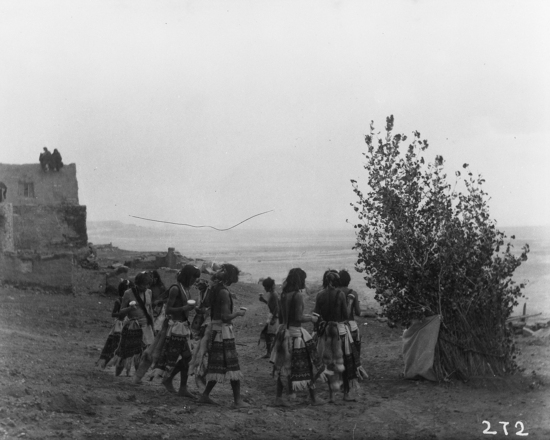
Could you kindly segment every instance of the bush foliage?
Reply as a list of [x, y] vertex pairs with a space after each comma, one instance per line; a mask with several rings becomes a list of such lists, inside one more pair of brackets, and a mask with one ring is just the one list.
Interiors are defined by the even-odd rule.
[[393, 133], [394, 118], [386, 118], [385, 136], [376, 135], [372, 122], [369, 135], [365, 136], [366, 147], [364, 167], [368, 174], [368, 191], [362, 192], [356, 180], [351, 181], [358, 200], [351, 204], [358, 215], [359, 222], [355, 224], [358, 256], [356, 270], [363, 273], [367, 286], [375, 290], [375, 298], [382, 307], [383, 313], [389, 320], [407, 326], [414, 320], [438, 314], [442, 320], [434, 367], [439, 378], [508, 373], [515, 370], [512, 333], [506, 322], [522, 293], [523, 284], [517, 284], [512, 278], [514, 271], [526, 258], [530, 248], [526, 244], [519, 255], [512, 252], [513, 246], [489, 215], [488, 194], [482, 188], [484, 178], [473, 175], [466, 163], [461, 171], [457, 171], [451, 185], [444, 171], [444, 160], [440, 155], [428, 163], [423, 156], [429, 145], [416, 131], [405, 149], [406, 135]]

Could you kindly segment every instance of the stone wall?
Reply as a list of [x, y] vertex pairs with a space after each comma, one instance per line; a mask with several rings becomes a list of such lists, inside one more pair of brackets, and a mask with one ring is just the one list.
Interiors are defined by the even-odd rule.
[[21, 205], [13, 207], [13, 239], [16, 250], [28, 250], [43, 251], [61, 249], [75, 249], [87, 246], [86, 211], [86, 206], [64, 205]]
[[161, 268], [157, 270], [166, 288], [169, 288], [171, 285], [176, 283], [176, 275], [178, 271], [178, 269], [166, 268]]
[[100, 284], [105, 285], [105, 275], [102, 282], [96, 281], [102, 277], [92, 271], [80, 276], [74, 263], [74, 252], [88, 245], [86, 222], [86, 207], [78, 204], [78, 187], [75, 164], [66, 165], [59, 172], [52, 171], [44, 172], [38, 162], [38, 151], [36, 163], [19, 165], [0, 164], [0, 279], [7, 283], [22, 287], [34, 287], [60, 293], [75, 293], [73, 277], [90, 290], [96, 289]]
[[22, 287], [38, 287], [58, 293], [73, 293], [72, 277], [73, 265], [73, 255], [69, 252], [64, 252], [56, 254], [43, 255], [32, 253], [8, 252], [2, 252], [0, 255], [0, 272], [3, 281], [15, 286]]
[[0, 205], [0, 252], [6, 251], [10, 252], [14, 252], [13, 222], [13, 205], [11, 204], [4, 203]]
[[[106, 286], [110, 286], [116, 290], [118, 289], [118, 285], [122, 279], [129, 279], [133, 281], [135, 277], [141, 270], [133, 268], [129, 268], [127, 272], [121, 273], [115, 273], [115, 271], [106, 274]], [[167, 289], [172, 285], [176, 283], [176, 276], [178, 269], [174, 269], [164, 267], [156, 269], [160, 276], [162, 281]]]
[[0, 181], [7, 187], [5, 203], [12, 203], [15, 205], [40, 205], [67, 204], [78, 205], [78, 184], [76, 176], [76, 164], [70, 164], [66, 165], [58, 172], [53, 171], [43, 172], [37, 159], [37, 164], [24, 164], [20, 165], [6, 164], [0, 164]]
[[74, 293], [78, 295], [94, 293], [104, 293], [106, 288], [107, 278], [107, 272], [100, 270], [90, 270], [74, 265], [72, 273], [72, 283], [74, 287]]

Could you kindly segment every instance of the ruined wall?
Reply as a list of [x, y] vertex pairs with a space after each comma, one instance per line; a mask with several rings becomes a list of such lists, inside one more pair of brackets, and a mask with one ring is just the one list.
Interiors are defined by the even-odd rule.
[[13, 222], [13, 204], [2, 203], [0, 206], [0, 253], [5, 251], [14, 252]]
[[14, 252], [3, 252], [0, 256], [0, 271], [3, 281], [19, 287], [39, 287], [43, 289], [50, 290], [60, 293], [72, 293], [73, 289], [72, 279], [73, 263], [73, 253], [65, 252], [57, 254], [43, 255], [30, 253], [26, 254]]
[[15, 248], [19, 250], [52, 251], [63, 249], [75, 249], [87, 246], [86, 213], [86, 206], [63, 205], [21, 205], [13, 207], [13, 240]]
[[79, 295], [95, 293], [104, 293], [106, 286], [107, 272], [100, 270], [90, 270], [77, 266], [73, 266], [72, 279], [73, 290], [76, 295]]
[[161, 268], [157, 270], [166, 288], [168, 289], [171, 285], [176, 283], [176, 276], [178, 271], [177, 269], [165, 268]]
[[[122, 279], [129, 279], [133, 281], [135, 277], [141, 270], [134, 268], [128, 268], [127, 272], [121, 273], [123, 272], [117, 273], [113, 270], [111, 273], [107, 273], [103, 272], [106, 279], [105, 282], [105, 289], [109, 286], [114, 289], [118, 289], [118, 285]], [[172, 269], [163, 267], [156, 269], [158, 272], [166, 288], [169, 288], [171, 285], [176, 283], [176, 279], [177, 269]]]
[[38, 205], [67, 204], [78, 205], [78, 184], [76, 176], [76, 164], [70, 164], [66, 165], [58, 172], [52, 171], [44, 172], [41, 168], [37, 158], [37, 164], [24, 164], [20, 165], [6, 164], [0, 164], [0, 182], [7, 186], [4, 202], [16, 205]]

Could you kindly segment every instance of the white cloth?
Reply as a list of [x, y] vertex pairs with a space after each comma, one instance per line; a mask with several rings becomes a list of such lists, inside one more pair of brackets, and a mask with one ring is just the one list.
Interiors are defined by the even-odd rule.
[[419, 375], [429, 380], [436, 381], [437, 379], [433, 370], [435, 347], [438, 337], [441, 319], [439, 315], [434, 315], [419, 321], [414, 321], [408, 329], [403, 332], [403, 345], [404, 379], [413, 379]]

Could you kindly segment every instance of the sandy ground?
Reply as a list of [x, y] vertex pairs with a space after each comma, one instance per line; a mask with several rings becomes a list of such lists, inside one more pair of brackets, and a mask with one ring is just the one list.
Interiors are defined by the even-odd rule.
[[[519, 360], [525, 372], [509, 378], [473, 379], [467, 383], [455, 382], [440, 384], [423, 381], [407, 381], [400, 378], [402, 369], [400, 329], [392, 329], [374, 319], [361, 319], [363, 335], [363, 363], [370, 377], [356, 395], [358, 402], [317, 407], [310, 406], [304, 393], [299, 393], [291, 407], [283, 409], [272, 406], [275, 390], [269, 361], [259, 358], [264, 352], [256, 343], [268, 308], [256, 298], [261, 286], [240, 283], [231, 288], [238, 296], [237, 305], [249, 306], [246, 317], [236, 320], [235, 326], [241, 366], [245, 376], [242, 391], [250, 407], [243, 410], [231, 410], [232, 395], [229, 384], [218, 384], [211, 395], [223, 405], [219, 407], [202, 406], [191, 400], [171, 395], [156, 381], [134, 386], [131, 377], [115, 377], [113, 368], [102, 370], [94, 366], [111, 326], [110, 312], [114, 298], [92, 295], [77, 297], [46, 294], [0, 287], [0, 439], [204, 439], [363, 439], [468, 439], [520, 437], [521, 422], [529, 438], [550, 439], [550, 343], [519, 336], [516, 342], [522, 351]], [[320, 397], [327, 399], [327, 385], [319, 384]], [[189, 378], [190, 391], [198, 392], [194, 380]], [[484, 429], [497, 434], [484, 434]], [[307, 308], [314, 306], [310, 298]]]

